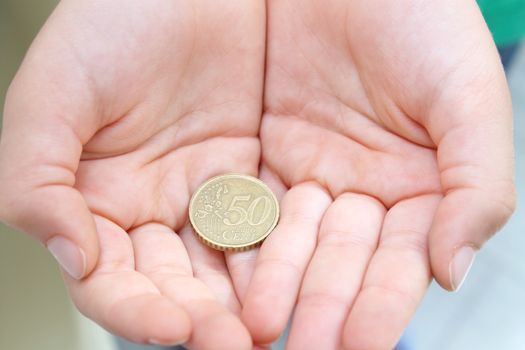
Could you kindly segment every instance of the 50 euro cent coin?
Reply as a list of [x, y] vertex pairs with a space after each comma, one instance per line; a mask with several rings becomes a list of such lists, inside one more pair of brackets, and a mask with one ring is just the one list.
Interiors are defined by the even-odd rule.
[[205, 182], [194, 192], [189, 205], [189, 218], [195, 232], [201, 241], [215, 249], [225, 251], [239, 251], [251, 249], [261, 244], [264, 239], [269, 235], [276, 226], [279, 216], [279, 206], [276, 197], [267, 185], [255, 177], [238, 174], [227, 174], [214, 177]]

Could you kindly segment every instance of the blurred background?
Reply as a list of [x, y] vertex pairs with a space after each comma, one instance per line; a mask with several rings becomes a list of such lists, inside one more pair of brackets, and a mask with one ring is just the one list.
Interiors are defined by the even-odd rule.
[[[478, 0], [497, 42], [505, 64], [514, 102], [517, 166], [518, 208], [511, 220], [499, 234], [492, 239], [480, 253], [463, 288], [457, 293], [446, 293], [434, 283], [407, 330], [399, 347], [405, 350], [460, 350], [525, 349], [525, 207], [523, 203], [525, 199], [525, 46], [519, 42], [525, 33], [525, 0]], [[57, 265], [44, 248], [24, 235], [0, 224], [0, 349], [13, 350], [109, 350], [154, 349], [154, 347], [141, 347], [118, 340], [78, 313], [67, 296]], [[32, 40], [57, 2], [53, 0], [0, 0], [0, 107], [4, 104], [5, 92]], [[274, 349], [281, 349], [283, 344], [275, 344]]]

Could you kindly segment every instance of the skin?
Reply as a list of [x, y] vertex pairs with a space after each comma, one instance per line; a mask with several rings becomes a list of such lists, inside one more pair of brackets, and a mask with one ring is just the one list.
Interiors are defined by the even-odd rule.
[[207, 178], [227, 171], [257, 175], [261, 146], [257, 137], [262, 105], [265, 36], [265, 4], [242, 1], [65, 1], [60, 3], [34, 42], [9, 90], [0, 149], [0, 217], [12, 225], [28, 232], [44, 243], [58, 235], [67, 238], [83, 249], [87, 265], [80, 281], [64, 275], [72, 299], [82, 312], [112, 332], [136, 342], [171, 344], [186, 342], [191, 349], [251, 349], [249, 333], [236, 315], [241, 311], [222, 254], [206, 248], [196, 241], [186, 222], [189, 196]]
[[507, 219], [514, 209], [514, 193], [511, 106], [503, 71], [489, 32], [474, 1], [322, 1], [276, 0], [268, 2], [268, 27], [264, 111], [261, 129], [263, 175], [282, 196], [282, 216], [277, 228], [264, 243], [256, 257], [250, 283], [237, 283], [244, 300], [242, 318], [257, 343], [269, 343], [281, 335], [295, 307], [287, 349], [392, 349], [417, 307], [433, 276], [446, 289], [455, 290], [448, 266], [459, 247], [469, 246], [477, 250]]
[[[392, 349], [434, 276], [446, 289], [453, 289], [448, 266], [457, 249], [465, 245], [477, 248], [506, 221], [514, 207], [511, 107], [505, 79], [493, 42], [474, 1], [324, 1], [272, 0], [265, 3], [246, 1], [200, 1], [176, 2], [65, 1], [60, 4], [35, 41], [9, 90], [0, 146], [0, 218], [45, 243], [60, 234], [81, 247], [87, 260], [80, 281], [64, 275], [72, 298], [83, 313], [111, 331], [136, 342], [187, 343], [191, 349], [249, 349], [255, 344], [266, 344], [279, 337], [295, 307], [288, 349]], [[282, 217], [276, 229], [258, 250], [223, 255], [198, 244], [186, 220], [189, 196], [202, 181], [218, 173], [237, 172], [255, 175], [259, 174], [281, 198]]]

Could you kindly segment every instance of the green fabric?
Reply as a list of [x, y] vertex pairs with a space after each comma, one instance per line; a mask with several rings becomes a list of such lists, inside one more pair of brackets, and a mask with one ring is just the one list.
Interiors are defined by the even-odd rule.
[[500, 45], [505, 45], [513, 43], [525, 36], [525, 0], [477, 0], [480, 7], [497, 44]]

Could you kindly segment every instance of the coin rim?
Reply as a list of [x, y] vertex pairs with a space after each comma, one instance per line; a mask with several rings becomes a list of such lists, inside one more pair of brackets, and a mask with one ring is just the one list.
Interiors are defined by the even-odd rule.
[[[253, 176], [249, 175], [234, 173], [227, 173], [229, 174], [217, 175], [209, 179], [200, 185], [191, 197], [188, 209], [188, 215], [192, 226], [199, 239], [209, 246], [217, 250], [226, 251], [230, 250], [237, 251], [242, 251], [251, 249], [261, 244], [275, 228], [279, 219], [280, 213], [280, 207], [277, 198], [269, 186], [259, 179]], [[212, 240], [209, 238], [199, 230], [191, 215], [194, 202], [199, 193], [210, 183], [220, 178], [240, 178], [260, 184], [268, 191], [275, 202], [276, 212], [275, 218], [271, 226], [269, 227], [268, 232], [258, 239], [252, 242], [237, 245], [231, 244], [226, 245]]]

